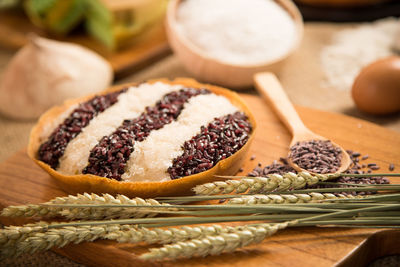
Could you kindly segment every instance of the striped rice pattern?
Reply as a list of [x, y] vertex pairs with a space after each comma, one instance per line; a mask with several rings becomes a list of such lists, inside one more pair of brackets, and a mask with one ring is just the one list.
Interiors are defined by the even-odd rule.
[[[217, 119], [239, 111], [227, 98], [210, 93], [206, 94], [201, 93], [190, 97], [186, 100], [181, 111], [177, 112], [177, 117], [165, 125], [151, 129], [145, 137], [141, 138], [133, 137], [131, 144], [133, 148], [127, 155], [126, 164], [119, 166], [120, 170], [116, 174], [117, 180], [130, 181], [166, 181], [171, 179], [168, 169], [172, 166], [174, 159], [183, 154], [183, 144], [195, 136], [200, 134], [202, 129]], [[138, 86], [129, 88], [118, 96], [118, 101], [91, 119], [88, 125], [74, 138], [66, 145], [65, 152], [60, 158], [57, 170], [63, 174], [68, 175], [87, 173], [85, 170], [90, 166], [90, 155], [94, 148], [98, 147], [104, 138], [113, 134], [131, 120], [135, 121], [145, 114], [151, 111], [157, 103], [167, 95], [182, 90], [184, 86], [167, 84], [160, 82], [152, 84], [144, 83]], [[65, 111], [41, 136], [45, 139], [49, 134], [51, 128], [56, 128], [56, 124], [69, 117]], [[104, 162], [107, 162], [108, 150], [115, 145], [109, 142], [104, 155]], [[108, 177], [103, 173], [93, 173], [101, 176]]]

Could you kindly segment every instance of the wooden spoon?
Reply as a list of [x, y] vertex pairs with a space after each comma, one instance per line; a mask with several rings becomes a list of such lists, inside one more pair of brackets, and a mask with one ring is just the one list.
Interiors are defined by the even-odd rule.
[[[264, 99], [268, 101], [282, 121], [292, 134], [292, 139], [290, 145], [290, 147], [300, 141], [319, 140], [330, 140], [313, 132], [305, 126], [283, 89], [280, 83], [274, 74], [267, 72], [255, 74], [254, 78], [256, 87], [259, 93], [262, 95]], [[331, 141], [333, 145], [341, 149], [342, 153], [341, 166], [335, 173], [341, 173], [348, 169], [351, 163], [350, 157], [344, 149], [335, 143]], [[313, 173], [307, 170], [302, 169], [289, 158], [288, 159], [289, 164], [297, 171], [306, 171]]]

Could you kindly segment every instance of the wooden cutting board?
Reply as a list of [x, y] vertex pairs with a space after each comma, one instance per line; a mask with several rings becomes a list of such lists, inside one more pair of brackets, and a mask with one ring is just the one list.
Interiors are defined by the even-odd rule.
[[95, 51], [105, 58], [111, 64], [117, 79], [124, 77], [157, 61], [171, 52], [167, 40], [163, 20], [159, 21], [149, 28], [142, 34], [134, 38], [130, 44], [117, 51], [111, 51], [97, 41], [91, 38], [86, 34], [79, 32], [75, 32], [68, 36], [64, 37], [50, 36], [42, 30], [34, 26], [23, 13], [17, 10], [9, 10], [5, 11], [0, 11], [0, 16], [1, 20], [0, 27], [0, 45], [12, 49], [19, 49], [28, 42], [28, 33], [35, 33], [44, 37], [57, 39], [61, 41], [76, 43], [87, 47]]
[[[87, 266], [244, 266], [248, 267], [271, 266], [331, 266], [335, 264], [342, 266], [362, 266], [379, 256], [394, 254], [400, 254], [400, 231], [388, 230], [337, 228], [324, 228], [309, 227], [286, 229], [265, 240], [260, 244], [254, 245], [231, 254], [171, 262], [163, 262], [151, 263], [141, 261], [136, 257], [149, 248], [143, 245], [121, 244], [110, 241], [99, 241], [68, 246], [55, 251]], [[395, 163], [396, 172], [400, 172], [400, 134], [383, 128], [365, 121], [341, 115], [319, 111], [308, 108], [297, 107], [298, 111], [306, 124], [315, 132], [331, 139], [345, 148], [355, 150], [370, 156], [366, 163], [374, 162], [381, 166], [380, 172], [387, 172], [389, 163]], [[57, 186], [56, 182], [30, 160], [23, 150], [0, 165], [0, 208], [9, 205], [45, 202], [54, 197], [67, 195]], [[249, 95], [242, 95], [254, 113], [259, 124], [257, 133], [249, 155], [244, 166], [244, 173], [250, 172], [259, 162], [265, 165], [282, 156], [286, 155], [290, 138], [289, 133], [260, 97]], [[15, 223], [18, 221], [0, 217], [0, 221], [4, 224]], [[400, 178], [392, 178], [391, 183], [400, 183]], [[250, 161], [250, 155], [255, 155], [257, 159]]]

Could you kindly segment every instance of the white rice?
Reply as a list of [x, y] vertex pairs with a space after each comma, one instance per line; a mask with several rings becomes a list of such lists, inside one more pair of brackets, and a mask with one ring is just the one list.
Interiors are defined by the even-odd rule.
[[57, 127], [64, 122], [64, 121], [79, 104], [77, 103], [78, 104], [74, 104], [67, 109], [67, 110], [63, 112], [55, 119], [48, 124], [44, 124], [46, 125], [44, 127], [39, 138], [39, 142], [42, 143], [44, 143], [50, 136]]
[[131, 119], [139, 116], [145, 109], [145, 107], [154, 105], [164, 95], [170, 92], [179, 90], [183, 87], [179, 85], [170, 85], [159, 82], [152, 84], [142, 84], [137, 87], [130, 87], [127, 92], [123, 93], [118, 96], [118, 102], [101, 113], [91, 120], [89, 124], [84, 128], [80, 134], [70, 141], [66, 148], [64, 155], [60, 159], [60, 164], [57, 170], [64, 174], [71, 175], [81, 173], [83, 169], [87, 166], [91, 149], [99, 142], [102, 137], [110, 135], [116, 128], [122, 124], [125, 119]]
[[183, 153], [182, 145], [185, 141], [189, 140], [200, 132], [200, 126], [205, 126], [217, 117], [219, 117], [236, 112], [238, 109], [229, 102], [226, 98], [211, 93], [206, 95], [201, 95], [191, 98], [184, 106], [184, 108], [177, 120], [156, 131], [152, 131], [148, 137], [142, 142], [136, 142], [134, 148], [133, 152], [128, 160], [126, 172], [122, 175], [122, 179], [126, 181], [165, 181], [170, 180], [167, 170], [172, 164], [172, 160]]
[[177, 29], [185, 39], [202, 51], [205, 54], [210, 57], [226, 63], [246, 66], [251, 65], [257, 65], [276, 60], [286, 55], [292, 49], [297, 37], [296, 25], [290, 15], [279, 3], [279, 1], [269, 0], [188, 0], [181, 1], [177, 10], [176, 21]]

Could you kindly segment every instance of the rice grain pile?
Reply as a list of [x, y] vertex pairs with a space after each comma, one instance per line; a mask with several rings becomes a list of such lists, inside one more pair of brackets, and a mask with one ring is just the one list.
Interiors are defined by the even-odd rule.
[[184, 37], [210, 57], [226, 63], [242, 65], [254, 65], [277, 59], [283, 56], [291, 50], [297, 35], [296, 31], [295, 24], [290, 16], [282, 7], [272, 0], [251, 0], [251, 4], [246, 0], [187, 0], [180, 3], [177, 13], [177, 21], [178, 29]]

